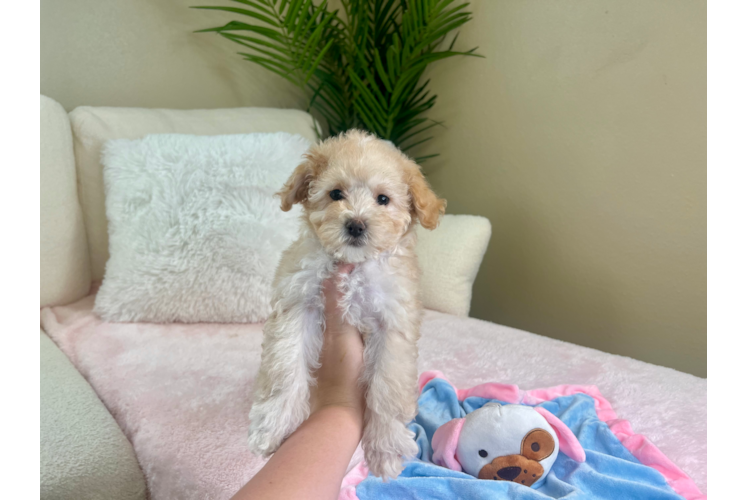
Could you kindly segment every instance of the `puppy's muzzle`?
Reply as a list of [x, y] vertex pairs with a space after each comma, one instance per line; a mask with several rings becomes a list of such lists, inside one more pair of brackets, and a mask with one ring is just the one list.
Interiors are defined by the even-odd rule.
[[352, 219], [346, 224], [347, 231], [350, 236], [354, 238], [360, 238], [365, 234], [366, 230], [366, 226], [363, 221], [356, 219]]

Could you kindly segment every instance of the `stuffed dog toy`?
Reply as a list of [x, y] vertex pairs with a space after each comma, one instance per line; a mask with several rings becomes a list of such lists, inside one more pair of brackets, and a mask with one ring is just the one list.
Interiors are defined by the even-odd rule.
[[544, 481], [560, 451], [578, 462], [586, 461], [585, 453], [576, 437], [566, 425], [554, 415], [543, 408], [511, 404], [488, 403], [465, 417], [451, 420], [437, 429], [432, 439], [433, 463], [458, 471], [463, 471], [480, 479], [511, 481], [528, 486]]

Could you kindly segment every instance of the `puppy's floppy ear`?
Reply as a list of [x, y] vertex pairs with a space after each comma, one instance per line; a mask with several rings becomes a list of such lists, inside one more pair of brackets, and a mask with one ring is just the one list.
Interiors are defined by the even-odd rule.
[[304, 154], [305, 161], [296, 168], [281, 190], [277, 194], [281, 199], [281, 210], [285, 211], [289, 211], [295, 203], [304, 203], [308, 197], [310, 184], [316, 178], [327, 163], [327, 159], [318, 151], [313, 149]]
[[445, 213], [447, 202], [443, 199], [437, 197], [426, 180], [417, 164], [409, 160], [406, 169], [406, 181], [408, 185], [412, 203], [412, 208], [423, 227], [430, 230], [435, 229], [438, 225], [440, 217]]

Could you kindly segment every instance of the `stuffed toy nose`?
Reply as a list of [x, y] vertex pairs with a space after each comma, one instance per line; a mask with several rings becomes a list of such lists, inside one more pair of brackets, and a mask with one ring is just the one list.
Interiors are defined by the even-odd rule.
[[522, 469], [516, 466], [510, 467], [505, 467], [497, 471], [498, 477], [504, 480], [513, 481], [520, 474]]

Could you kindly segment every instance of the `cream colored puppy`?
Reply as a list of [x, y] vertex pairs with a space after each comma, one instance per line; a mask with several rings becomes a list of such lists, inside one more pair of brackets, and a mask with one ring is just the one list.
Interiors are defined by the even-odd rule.
[[391, 144], [361, 131], [349, 131], [311, 148], [280, 192], [282, 210], [287, 211], [297, 202], [303, 205], [303, 225], [299, 239], [284, 252], [274, 281], [273, 311], [264, 328], [263, 354], [250, 418], [249, 445], [256, 454], [268, 456], [309, 416], [310, 385], [315, 383], [312, 373], [318, 368], [324, 323], [321, 283], [334, 272], [338, 263], [356, 263], [353, 271], [341, 280], [342, 306], [345, 319], [362, 333], [365, 342], [363, 383], [366, 388], [365, 428], [362, 443], [367, 463], [372, 473], [381, 477], [395, 478], [402, 470], [402, 459], [418, 452], [413, 433], [405, 426], [415, 416], [417, 395], [417, 345], [422, 311], [418, 295], [419, 270], [415, 252], [416, 236], [414, 230], [417, 219], [424, 228], [435, 229], [447, 203], [433, 193], [417, 165]]

